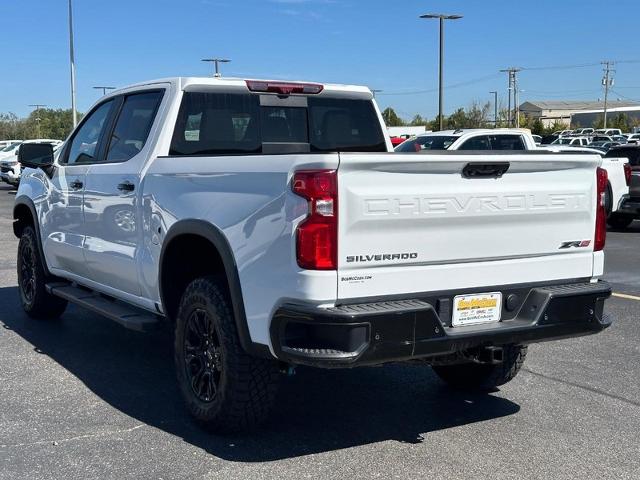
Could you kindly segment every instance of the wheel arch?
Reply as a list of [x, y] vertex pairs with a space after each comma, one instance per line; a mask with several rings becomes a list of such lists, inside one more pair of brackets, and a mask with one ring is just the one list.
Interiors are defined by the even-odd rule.
[[[273, 358], [267, 345], [259, 344], [252, 342], [247, 322], [240, 280], [237, 266], [233, 252], [226, 237], [220, 229], [208, 222], [196, 219], [185, 219], [177, 222], [171, 226], [165, 237], [160, 255], [159, 276], [159, 290], [161, 302], [166, 315], [170, 318], [175, 318], [182, 292], [172, 292], [172, 288], [183, 290], [181, 283], [187, 283], [201, 275], [208, 273], [219, 274], [226, 284], [241, 345], [247, 353], [269, 358]], [[180, 261], [184, 258], [192, 262], [199, 254], [202, 249], [213, 255], [200, 262], [196, 268], [190, 272], [181, 272], [176, 286], [174, 274], [179, 271], [175, 268], [181, 265]], [[181, 247], [189, 247], [188, 253], [181, 253]]]
[[18, 238], [20, 238], [25, 227], [32, 226], [36, 232], [37, 240], [37, 246], [40, 256], [43, 260], [42, 264], [46, 275], [51, 275], [51, 274], [48, 268], [42, 245], [41, 235], [37, 212], [33, 200], [27, 196], [21, 195], [16, 198], [13, 210], [13, 226], [12, 224], [14, 235]]

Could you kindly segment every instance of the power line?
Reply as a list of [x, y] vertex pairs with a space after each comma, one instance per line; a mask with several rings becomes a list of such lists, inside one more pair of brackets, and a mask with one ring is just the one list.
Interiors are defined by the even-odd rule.
[[[500, 74], [492, 74], [486, 76], [458, 83], [445, 86], [444, 88], [447, 89], [457, 88], [470, 85], [498, 77]], [[420, 90], [397, 92], [388, 92], [378, 93], [379, 96], [390, 96], [413, 95], [432, 93], [437, 92], [439, 88], [433, 88], [435, 89]]]
[[559, 65], [549, 66], [527, 67], [522, 67], [522, 70], [554, 70], [567, 69], [582, 68], [596, 66], [600, 65], [599, 61], [598, 63], [577, 64], [569, 65]]
[[[640, 103], [640, 100], [631, 98], [621, 94], [618, 92], [613, 90], [609, 90], [617, 96], [624, 99], [629, 101], [636, 102]], [[621, 87], [616, 87], [619, 88]]]
[[[566, 65], [539, 66], [535, 67], [522, 67], [522, 70], [553, 70], [570, 69], [591, 67], [598, 66], [602, 64], [601, 62], [594, 62], [592, 63]], [[635, 60], [613, 60], [612, 63], [616, 63], [618, 64], [623, 63], [627, 64], [640, 63], [640, 60]]]

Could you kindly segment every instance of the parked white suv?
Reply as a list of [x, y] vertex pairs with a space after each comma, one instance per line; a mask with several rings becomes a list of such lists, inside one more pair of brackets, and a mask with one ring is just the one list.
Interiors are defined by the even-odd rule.
[[180, 389], [191, 414], [217, 431], [243, 430], [265, 418], [273, 402], [280, 373], [300, 364], [326, 368], [347, 367], [413, 360], [431, 366], [444, 381], [461, 388], [488, 391], [513, 379], [523, 363], [529, 343], [595, 333], [611, 325], [602, 308], [611, 288], [603, 281], [605, 213], [602, 203], [607, 176], [597, 155], [570, 155], [539, 151], [503, 152], [471, 151], [394, 154], [372, 93], [365, 87], [214, 78], [176, 78], [143, 83], [111, 93], [90, 109], [54, 161], [51, 144], [24, 144], [19, 153], [25, 169], [16, 197], [14, 232], [20, 238], [17, 261], [20, 300], [27, 315], [40, 318], [58, 317], [70, 301], [139, 331], [165, 320], [174, 324], [176, 373]]
[[4, 157], [0, 161], [0, 180], [13, 186], [18, 186], [20, 182], [21, 172], [22, 167], [18, 161], [18, 155], [21, 145], [26, 144], [38, 144], [43, 143], [52, 145], [54, 149], [58, 147], [63, 143], [61, 140], [45, 139], [35, 139], [31, 140], [28, 140], [15, 145], [15, 148], [10, 151], [10, 154]]

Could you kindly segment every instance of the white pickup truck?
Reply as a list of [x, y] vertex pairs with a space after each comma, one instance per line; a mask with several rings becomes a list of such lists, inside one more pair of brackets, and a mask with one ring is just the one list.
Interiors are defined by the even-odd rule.
[[563, 155], [546, 152], [439, 152], [432, 156], [394, 154], [372, 93], [365, 87], [214, 78], [176, 78], [139, 84], [110, 93], [88, 112], [54, 159], [51, 144], [27, 144], [20, 149], [20, 163], [25, 167], [14, 207], [14, 232], [19, 239], [18, 256], [19, 296], [25, 312], [32, 318], [58, 317], [70, 301], [133, 329], [144, 330], [166, 320], [175, 327], [174, 357], [179, 388], [192, 415], [218, 432], [245, 429], [266, 418], [281, 374], [300, 364], [326, 368], [351, 367], [401, 361], [420, 361], [453, 386], [479, 390], [492, 389], [511, 380], [521, 367], [530, 343], [596, 333], [611, 325], [602, 308], [612, 290], [602, 279], [604, 262], [606, 174], [597, 155]]
[[[529, 130], [519, 129], [498, 128], [500, 129], [460, 129], [425, 133], [409, 139], [395, 148], [395, 152], [418, 152], [427, 153], [440, 150], [455, 151], [460, 150], [523, 151], [538, 151], [542, 150], [560, 153], [584, 153], [604, 157], [604, 153], [594, 149], [587, 149], [589, 140], [585, 137], [560, 137], [558, 144], [538, 146]], [[625, 201], [629, 196], [631, 176], [631, 167], [628, 159], [607, 156], [601, 159], [600, 167], [607, 171], [608, 178], [604, 201], [607, 214], [607, 221], [612, 227], [621, 228], [629, 224], [630, 216], [625, 213]]]

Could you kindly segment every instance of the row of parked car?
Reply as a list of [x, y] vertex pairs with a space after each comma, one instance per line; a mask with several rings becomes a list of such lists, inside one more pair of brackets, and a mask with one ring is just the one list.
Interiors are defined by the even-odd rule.
[[542, 138], [542, 144], [577, 146], [586, 146], [606, 152], [612, 147], [629, 143], [640, 143], [640, 133], [624, 133], [619, 129], [615, 128], [607, 129], [580, 128], [573, 130], [564, 130], [555, 132], [552, 136]]
[[55, 150], [63, 143], [61, 140], [49, 139], [35, 139], [31, 140], [6, 140], [0, 141], [0, 180], [13, 186], [18, 186], [21, 174], [21, 167], [18, 161], [18, 155], [21, 145], [33, 143], [44, 143], [53, 145]]

